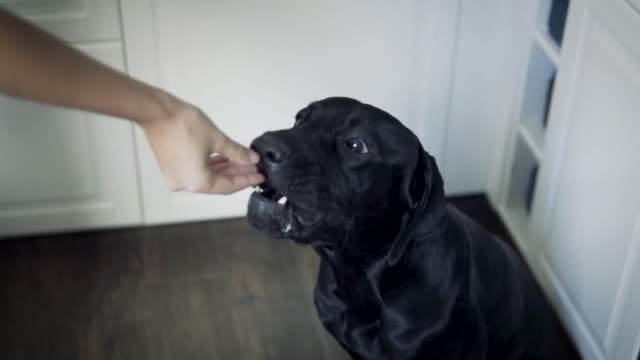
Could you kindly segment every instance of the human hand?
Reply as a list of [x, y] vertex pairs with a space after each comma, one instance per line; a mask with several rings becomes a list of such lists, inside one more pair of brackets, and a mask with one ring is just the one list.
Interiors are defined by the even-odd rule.
[[229, 194], [250, 186], [261, 184], [264, 180], [263, 175], [258, 172], [255, 165], [260, 157], [254, 152], [235, 142], [218, 129], [212, 121], [200, 110], [188, 104], [182, 103], [172, 116], [140, 124], [153, 150], [167, 185], [173, 191], [183, 190], [202, 193]]

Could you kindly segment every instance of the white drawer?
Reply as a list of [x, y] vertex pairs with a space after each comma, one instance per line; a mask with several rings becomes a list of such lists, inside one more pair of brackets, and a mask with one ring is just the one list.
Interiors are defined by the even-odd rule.
[[112, 40], [121, 38], [119, 14], [117, 0], [0, 0], [0, 6], [34, 23], [68, 42], [80, 42], [89, 41]]

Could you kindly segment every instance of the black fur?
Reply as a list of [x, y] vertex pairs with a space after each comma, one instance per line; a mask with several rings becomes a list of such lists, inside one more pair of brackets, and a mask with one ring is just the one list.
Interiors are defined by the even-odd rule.
[[[253, 142], [253, 147], [263, 157], [259, 167], [266, 177], [265, 192], [252, 194], [248, 216], [251, 224], [274, 237], [283, 237], [312, 246], [322, 259], [315, 292], [315, 304], [321, 321], [354, 359], [563, 359], [569, 356], [562, 339], [562, 332], [552, 312], [523, 263], [513, 251], [462, 213], [445, 203], [443, 183], [434, 158], [425, 152], [416, 136], [391, 115], [372, 106], [347, 98], [330, 98], [313, 103], [298, 113], [294, 128], [264, 134]], [[282, 194], [288, 198], [287, 205], [279, 205], [276, 201]]]

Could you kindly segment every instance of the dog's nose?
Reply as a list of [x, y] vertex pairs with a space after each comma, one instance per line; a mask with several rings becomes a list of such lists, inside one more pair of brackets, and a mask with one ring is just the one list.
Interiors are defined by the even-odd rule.
[[282, 136], [279, 136], [278, 132], [268, 132], [252, 141], [251, 148], [259, 154], [261, 158], [260, 165], [267, 166], [273, 169], [285, 163], [289, 157], [290, 151]]

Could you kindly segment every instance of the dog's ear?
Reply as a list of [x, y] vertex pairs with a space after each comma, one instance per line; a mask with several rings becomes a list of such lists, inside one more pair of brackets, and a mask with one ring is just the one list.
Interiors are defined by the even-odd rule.
[[410, 211], [417, 209], [427, 201], [432, 190], [442, 191], [443, 186], [439, 171], [434, 158], [425, 151], [418, 140], [416, 155], [416, 159], [413, 164], [405, 169], [402, 180], [400, 184], [400, 200], [401, 204]]
[[[425, 151], [418, 142], [417, 156], [413, 166], [407, 167], [404, 172], [400, 187], [400, 202], [405, 206], [412, 210], [417, 208], [424, 199], [425, 195], [431, 187], [433, 175], [439, 176], [437, 168], [433, 169], [431, 163], [433, 158]], [[433, 171], [435, 170], [435, 175]]]
[[299, 111], [298, 112], [295, 117], [295, 124], [297, 124], [308, 116], [309, 112], [309, 107], [305, 107]]
[[312, 110], [318, 106], [317, 102], [313, 102], [307, 106], [299, 111], [298, 112], [295, 117], [295, 124], [293, 125], [297, 125], [300, 122], [305, 120], [310, 114]]
[[388, 255], [388, 264], [394, 264], [401, 258], [405, 251], [408, 244], [414, 236], [415, 228], [417, 223], [423, 223], [427, 226], [437, 226], [437, 221], [446, 209], [444, 197], [444, 188], [443, 181], [434, 158], [430, 155], [419, 144], [419, 152], [417, 160], [414, 167], [408, 169], [406, 175], [401, 184], [401, 192], [400, 196], [401, 200], [408, 208], [405, 214], [404, 225], [394, 243]]

